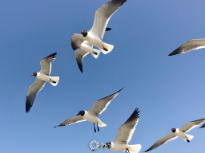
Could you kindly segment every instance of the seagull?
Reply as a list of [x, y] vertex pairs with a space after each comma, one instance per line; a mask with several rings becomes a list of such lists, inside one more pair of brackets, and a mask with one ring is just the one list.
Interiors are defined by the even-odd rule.
[[26, 112], [28, 113], [33, 105], [34, 103], [35, 98], [38, 93], [44, 86], [47, 81], [52, 85], [55, 86], [57, 85], [59, 81], [59, 77], [50, 77], [51, 69], [51, 62], [54, 60], [57, 53], [54, 53], [44, 58], [40, 61], [41, 67], [41, 68], [40, 72], [35, 72], [30, 76], [34, 76], [36, 77], [36, 81], [29, 87], [26, 98]]
[[185, 53], [192, 50], [196, 50], [198, 49], [205, 48], [205, 39], [194, 39], [192, 40], [191, 40], [182, 45], [175, 50], [167, 56], [170, 56], [175, 55], [181, 53]]
[[[93, 45], [92, 45], [87, 41], [85, 39], [82, 35], [78, 34], [74, 34], [71, 39], [71, 46], [74, 51], [75, 51], [75, 55], [78, 65], [79, 68], [82, 73], [83, 71], [83, 59], [89, 52], [94, 58], [98, 58], [98, 57], [100, 53], [100, 51], [96, 49], [93, 49]], [[107, 27], [106, 30], [106, 31], [110, 31], [112, 29]], [[81, 49], [77, 50], [80, 46]]]
[[107, 107], [110, 103], [119, 93], [123, 88], [121, 89], [113, 94], [99, 100], [95, 102], [95, 103], [92, 108], [88, 111], [84, 110], [79, 111], [79, 113], [75, 116], [71, 118], [68, 119], [59, 125], [54, 127], [65, 126], [76, 123], [86, 121], [90, 121], [94, 126], [94, 132], [96, 132], [95, 123], [97, 126], [98, 132], [99, 130], [99, 126], [102, 127], [108, 126], [106, 124], [101, 121], [98, 117], [99, 115], [105, 111]]
[[128, 144], [132, 138], [132, 134], [133, 135], [137, 124], [139, 120], [139, 111], [137, 107], [132, 114], [126, 122], [119, 128], [117, 136], [114, 142], [108, 142], [103, 145], [100, 146], [92, 150], [94, 151], [100, 148], [105, 148], [106, 146], [109, 150], [114, 151], [125, 151], [127, 153], [138, 153], [141, 149], [141, 145], [139, 144], [132, 145], [128, 145]]
[[114, 46], [103, 42], [102, 40], [108, 23], [112, 15], [128, 0], [111, 0], [98, 9], [95, 13], [95, 16], [94, 23], [90, 31], [83, 30], [79, 32], [81, 32], [84, 39], [94, 46], [98, 47], [104, 54], [111, 52], [114, 47]]
[[202, 123], [205, 122], [205, 118], [203, 119], [201, 119], [193, 121], [187, 123], [183, 126], [182, 127], [177, 129], [176, 128], [172, 128], [171, 131], [173, 132], [160, 139], [147, 150], [144, 152], [147, 152], [156, 148], [168, 142], [169, 141], [173, 140], [179, 137], [180, 137], [184, 140], [188, 142], [190, 142], [191, 138], [192, 140], [194, 136], [186, 134], [188, 132], [194, 128], [198, 126]]

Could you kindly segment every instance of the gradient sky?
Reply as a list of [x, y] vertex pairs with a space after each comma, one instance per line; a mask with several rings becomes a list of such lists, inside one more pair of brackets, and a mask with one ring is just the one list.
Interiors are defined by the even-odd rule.
[[[106, 55], [101, 53], [98, 59], [94, 59], [90, 54], [84, 58], [84, 73], [79, 72], [74, 53], [70, 45], [72, 35], [84, 29], [88, 30], [92, 27], [95, 11], [109, 0], [19, 0], [0, 0], [0, 50], [1, 54], [0, 67], [0, 76], [1, 80], [0, 91], [0, 152], [7, 153], [92, 153], [87, 144], [93, 140], [103, 143], [114, 141], [119, 128], [128, 118], [137, 106], [140, 110], [140, 119], [132, 139], [129, 144], [141, 144], [143, 152], [162, 137], [170, 133], [173, 127], [178, 128], [190, 121], [198, 119], [205, 118], [204, 110], [205, 106], [205, 49], [169, 57], [168, 54], [188, 40], [205, 37], [205, 0], [128, 0], [112, 17], [108, 25], [112, 30], [105, 33], [103, 41], [115, 46], [113, 51]], [[29, 113], [25, 113], [25, 105], [26, 95], [29, 87], [36, 79], [30, 76], [32, 73], [40, 70], [40, 60], [53, 52], [57, 52], [57, 57], [53, 62], [51, 76], [61, 76], [58, 86], [54, 87], [47, 83], [41, 92], [37, 95], [34, 105]], [[95, 101], [116, 92], [123, 87], [125, 87], [111, 103], [108, 108], [99, 118], [109, 126], [100, 129], [99, 133], [93, 133], [93, 124], [86, 122], [75, 124], [66, 127], [52, 128], [67, 119], [76, 115], [81, 110], [89, 110], [93, 105]], [[196, 152], [200, 153], [204, 151], [205, 129], [196, 128], [188, 133], [194, 135], [194, 139], [188, 143], [179, 138], [155, 149], [151, 153], [191, 153]], [[98, 149], [97, 153], [112, 153], [107, 149]]]

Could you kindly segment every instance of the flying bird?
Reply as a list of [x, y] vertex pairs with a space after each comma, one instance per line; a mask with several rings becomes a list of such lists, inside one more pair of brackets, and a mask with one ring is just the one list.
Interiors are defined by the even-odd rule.
[[35, 72], [30, 76], [34, 76], [36, 77], [36, 81], [29, 87], [26, 98], [26, 112], [29, 112], [34, 103], [35, 99], [35, 98], [38, 93], [44, 86], [47, 81], [52, 85], [55, 86], [57, 85], [59, 81], [59, 77], [50, 77], [51, 69], [51, 62], [54, 60], [57, 53], [54, 53], [44, 58], [40, 61], [41, 67], [41, 68], [40, 72]]
[[177, 129], [176, 128], [172, 128], [171, 131], [173, 132], [160, 139], [147, 150], [145, 152], [151, 151], [152, 150], [168, 142], [169, 141], [173, 140], [179, 137], [180, 137], [185, 141], [190, 142], [191, 138], [192, 140], [194, 136], [186, 134], [188, 132], [194, 128], [198, 126], [202, 123], [205, 122], [205, 118], [203, 119], [201, 119], [193, 121], [187, 123], [183, 126], [182, 127]]
[[104, 112], [105, 111], [107, 107], [110, 103], [119, 93], [123, 88], [121, 89], [115, 93], [99, 100], [95, 102], [95, 103], [92, 108], [88, 111], [84, 110], [79, 111], [79, 113], [75, 116], [71, 118], [68, 119], [59, 125], [54, 127], [65, 126], [76, 123], [86, 121], [90, 121], [94, 126], [94, 132], [96, 132], [95, 123], [97, 126], [98, 132], [99, 130], [99, 126], [102, 127], [108, 126], [104, 123], [98, 118], [100, 114]]
[[181, 53], [185, 53], [192, 50], [196, 50], [198, 49], [205, 48], [205, 39], [194, 39], [192, 40], [191, 40], [185, 43], [179, 47], [167, 56], [170, 56], [175, 55]]
[[[94, 58], [98, 58], [99, 54], [100, 54], [100, 50], [94, 49], [93, 50], [93, 45], [92, 45], [87, 41], [85, 39], [82, 35], [78, 34], [74, 34], [71, 39], [71, 46], [74, 51], [75, 49], [75, 55], [78, 66], [81, 72], [83, 72], [83, 59], [89, 52]], [[106, 31], [110, 31], [112, 29], [107, 27], [106, 30]], [[80, 46], [81, 49], [77, 50]]]
[[94, 23], [91, 29], [91, 30], [88, 31], [84, 30], [80, 31], [85, 40], [87, 41], [94, 46], [98, 47], [101, 51], [105, 54], [109, 53], [114, 47], [114, 46], [103, 42], [102, 40], [108, 23], [112, 15], [128, 0], [111, 0], [98, 9], [95, 13]]
[[100, 148], [105, 148], [106, 146], [109, 150], [114, 151], [125, 151], [127, 153], [138, 153], [141, 149], [141, 145], [139, 144], [132, 145], [128, 145], [128, 144], [132, 138], [133, 135], [137, 124], [139, 120], [139, 111], [137, 107], [132, 114], [126, 122], [119, 128], [117, 136], [114, 142], [108, 142], [103, 145], [100, 146], [93, 150], [94, 151]]

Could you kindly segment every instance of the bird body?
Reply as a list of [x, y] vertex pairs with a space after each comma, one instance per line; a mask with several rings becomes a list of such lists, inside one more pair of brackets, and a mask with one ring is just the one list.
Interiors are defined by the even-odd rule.
[[89, 42], [85, 41], [81, 44], [80, 48], [85, 51], [91, 54], [94, 58], [98, 58], [99, 54], [100, 56], [100, 51], [96, 49], [92, 49], [94, 48], [89, 44], [87, 43]]
[[105, 54], [109, 53], [114, 47], [113, 45], [110, 45], [103, 42], [99, 37], [92, 33], [92, 31], [89, 31], [86, 37], [84, 37], [85, 39], [86, 40], [91, 44], [94, 46], [98, 47], [101, 51]]
[[106, 124], [101, 121], [98, 117], [91, 114], [87, 111], [85, 111], [85, 113], [82, 117], [86, 120], [91, 122], [92, 123], [99, 125], [101, 127], [108, 126]]
[[179, 129], [176, 129], [176, 132], [174, 134], [177, 136], [182, 138], [183, 140], [188, 142], [192, 139], [193, 139], [194, 136], [189, 135]]

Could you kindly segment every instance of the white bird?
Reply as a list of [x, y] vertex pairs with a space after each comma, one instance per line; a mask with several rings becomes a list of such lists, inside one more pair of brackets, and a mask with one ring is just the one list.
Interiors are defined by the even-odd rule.
[[[93, 45], [92, 45], [87, 41], [85, 39], [82, 35], [78, 34], [74, 34], [71, 39], [71, 46], [74, 51], [75, 49], [75, 55], [78, 65], [79, 68], [82, 73], [83, 71], [83, 59], [89, 52], [94, 58], [98, 58], [98, 57], [100, 53], [100, 50], [94, 49], [93, 50]], [[112, 29], [107, 27], [106, 30], [107, 31], [111, 30]], [[81, 49], [77, 50], [80, 46]]]
[[99, 126], [102, 127], [108, 126], [106, 124], [101, 121], [98, 117], [99, 115], [105, 111], [107, 107], [110, 103], [119, 93], [123, 88], [121, 89], [115, 93], [99, 100], [95, 102], [95, 103], [92, 108], [88, 111], [84, 110], [82, 110], [77, 114], [78, 115], [68, 119], [59, 125], [54, 127], [65, 126], [76, 123], [86, 121], [90, 121], [94, 126], [94, 132], [96, 132], [95, 123], [97, 126], [98, 132], [99, 130]]
[[202, 123], [205, 122], [205, 118], [203, 119], [201, 119], [193, 121], [187, 123], [183, 126], [182, 127], [177, 129], [176, 128], [172, 128], [171, 131], [173, 132], [160, 139], [147, 150], [144, 152], [147, 152], [156, 148], [168, 142], [169, 141], [173, 140], [179, 137], [180, 137], [185, 141], [190, 142], [191, 138], [192, 140], [194, 136], [186, 134], [188, 132], [194, 128], [198, 126]]
[[139, 144], [132, 145], [128, 145], [128, 144], [132, 138], [133, 135], [137, 124], [139, 120], [139, 111], [137, 107], [132, 114], [126, 122], [119, 128], [117, 136], [114, 142], [108, 142], [105, 144], [100, 146], [93, 150], [94, 151], [100, 148], [105, 148], [106, 146], [109, 150], [114, 151], [125, 151], [127, 153], [138, 153], [141, 149], [141, 145]]
[[103, 42], [102, 40], [108, 23], [111, 17], [127, 0], [112, 0], [108, 2], [101, 7], [95, 12], [95, 16], [94, 23], [91, 30], [90, 31], [82, 30], [81, 32], [86, 41], [87, 41], [94, 46], [98, 47], [104, 54], [111, 52], [114, 47], [114, 46]]
[[26, 98], [26, 112], [29, 112], [34, 103], [35, 99], [35, 98], [38, 93], [44, 86], [47, 81], [52, 85], [55, 86], [57, 85], [59, 81], [59, 77], [50, 77], [51, 69], [51, 62], [54, 60], [57, 53], [54, 53], [42, 59], [40, 63], [41, 64], [41, 68], [40, 72], [35, 72], [30, 76], [34, 76], [36, 77], [36, 81], [29, 87]]
[[179, 47], [167, 56], [170, 56], [175, 55], [181, 53], [185, 53], [192, 50], [196, 50], [198, 49], [205, 48], [205, 39], [194, 39], [192, 40], [191, 40], [185, 43]]

